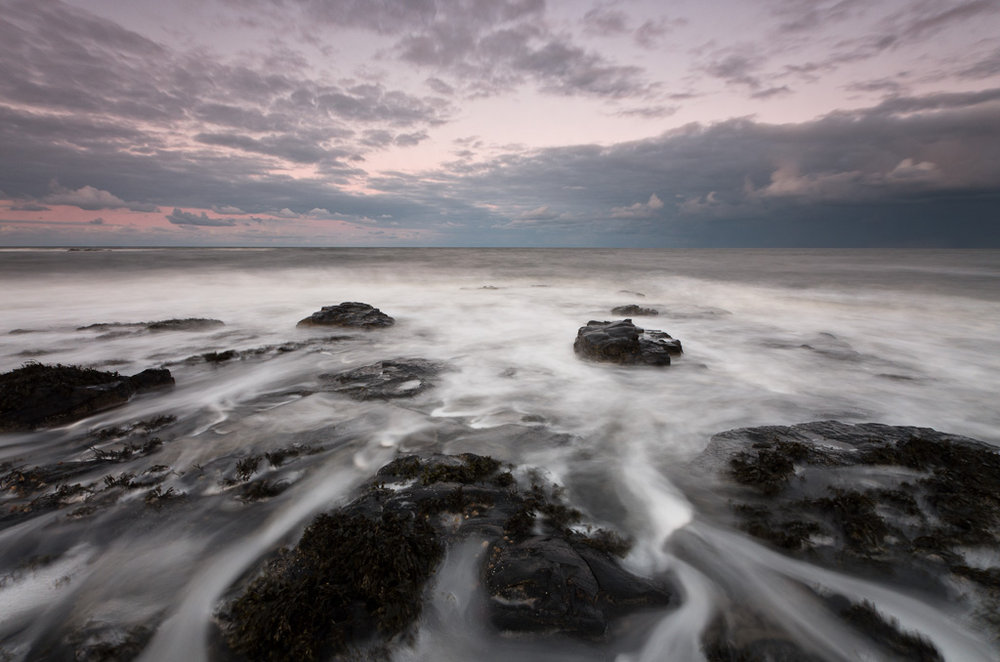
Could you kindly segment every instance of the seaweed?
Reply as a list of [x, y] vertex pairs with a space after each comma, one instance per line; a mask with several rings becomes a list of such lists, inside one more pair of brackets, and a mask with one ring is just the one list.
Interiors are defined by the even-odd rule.
[[295, 549], [278, 557], [232, 605], [226, 618], [231, 624], [226, 634], [230, 648], [252, 660], [322, 660], [346, 651], [351, 642], [379, 635], [387, 639], [404, 633], [420, 615], [422, 588], [443, 555], [443, 548], [433, 528], [425, 520], [387, 512], [377, 519], [342, 513], [320, 515], [309, 525]]
[[154, 437], [141, 444], [126, 443], [122, 448], [113, 450], [106, 450], [93, 447], [90, 448], [94, 455], [95, 459], [100, 462], [115, 463], [122, 463], [133, 459], [149, 455], [159, 450], [163, 443], [158, 437]]
[[239, 495], [240, 500], [247, 502], [252, 502], [274, 497], [279, 495], [289, 488], [290, 484], [286, 481], [279, 481], [273, 482], [267, 479], [262, 479], [248, 483], [240, 490]]
[[830, 515], [840, 529], [847, 547], [856, 553], [869, 555], [880, 547], [888, 530], [885, 520], [875, 512], [875, 501], [867, 494], [834, 488], [828, 488], [831, 496], [805, 501], [806, 504]]
[[740, 451], [730, 459], [730, 474], [739, 483], [753, 487], [765, 495], [774, 495], [781, 491], [795, 471], [794, 461], [806, 459], [809, 455], [808, 447], [799, 442], [777, 441], [772, 444], [754, 444], [756, 452]]
[[925, 638], [917, 633], [902, 632], [896, 619], [886, 619], [869, 601], [854, 603], [840, 610], [839, 615], [849, 624], [863, 633], [901, 659], [917, 662], [943, 662], [944, 659], [935, 647]]
[[244, 482], [250, 478], [258, 469], [262, 456], [255, 455], [251, 455], [237, 462], [235, 469], [237, 480]]

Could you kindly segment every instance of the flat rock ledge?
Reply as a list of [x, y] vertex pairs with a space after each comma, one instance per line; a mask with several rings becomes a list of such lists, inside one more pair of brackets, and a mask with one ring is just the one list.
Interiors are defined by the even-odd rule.
[[623, 570], [616, 557], [626, 554], [630, 544], [612, 531], [597, 529], [586, 535], [570, 528], [582, 519], [581, 513], [562, 502], [556, 490], [534, 485], [521, 491], [514, 478], [496, 459], [472, 454], [401, 457], [383, 467], [357, 499], [343, 508], [320, 515], [307, 527], [295, 548], [283, 550], [217, 614], [222, 635], [230, 650], [250, 660], [311, 659], [387, 657], [386, 646], [406, 641], [421, 613], [425, 587], [449, 545], [472, 535], [486, 544], [481, 573], [487, 619], [501, 632], [538, 636], [561, 633], [596, 641], [606, 637], [610, 620], [636, 610], [665, 609], [676, 603], [674, 591], [664, 582], [637, 577]]
[[[694, 494], [712, 494], [711, 500], [723, 499], [730, 523], [782, 553], [833, 569], [894, 584], [906, 590], [947, 597], [948, 601], [967, 606], [978, 626], [1000, 645], [1000, 568], [995, 562], [1000, 552], [1000, 449], [978, 441], [925, 428], [820, 421], [798, 425], [743, 428], [715, 435], [691, 468], [694, 482], [709, 477]], [[885, 621], [870, 604], [838, 605], [833, 611], [853, 625], [863, 624], [891, 659], [941, 660], [941, 655], [918, 633], [904, 633]], [[706, 633], [705, 650], [719, 652], [713, 659], [760, 659], [774, 644], [773, 632], [769, 643], [753, 638], [737, 621], [753, 624], [757, 617], [752, 614]], [[815, 659], [806, 654], [781, 659]], [[718, 512], [719, 502], [705, 512]], [[715, 485], [711, 492], [704, 491], [704, 485]]]
[[97, 412], [124, 404], [137, 392], [173, 385], [174, 381], [168, 369], [148, 369], [132, 376], [73, 366], [30, 363], [0, 376], [0, 432], [21, 431], [69, 423], [86, 417]]
[[665, 366], [671, 363], [671, 355], [678, 355], [682, 353], [681, 343], [665, 332], [657, 330], [646, 330], [633, 324], [631, 318], [617, 321], [589, 321], [586, 326], [580, 328], [574, 344], [574, 351], [582, 357], [590, 360], [628, 365], [642, 364], [656, 366]]
[[324, 306], [318, 311], [298, 322], [297, 326], [301, 327], [316, 326], [333, 326], [369, 329], [382, 328], [391, 326], [396, 322], [392, 317], [366, 303], [354, 302], [344, 302], [338, 305]]
[[397, 359], [395, 360], [384, 360], [340, 373], [320, 375], [320, 380], [332, 385], [332, 390], [343, 393], [357, 400], [391, 399], [412, 397], [432, 387], [441, 368], [439, 364], [423, 359]]

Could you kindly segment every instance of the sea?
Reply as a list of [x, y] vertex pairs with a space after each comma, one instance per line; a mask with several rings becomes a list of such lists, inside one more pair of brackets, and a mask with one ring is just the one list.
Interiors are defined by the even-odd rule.
[[[996, 660], [999, 651], [960, 606], [878, 581], [850, 576], [778, 554], [694, 505], [681, 480], [714, 434], [735, 428], [832, 420], [928, 427], [1000, 446], [1000, 250], [686, 250], [411, 248], [170, 248], [60, 249], [0, 249], [0, 373], [31, 362], [85, 366], [131, 374], [153, 367], [168, 367], [176, 383], [69, 425], [31, 432], [0, 434], [0, 464], [7, 470], [85, 461], [124, 442], [102, 432], [170, 415], [158, 451], [72, 479], [98, 488], [123, 472], [156, 474], [162, 502], [151, 508], [142, 489], [124, 490], [112, 501], [87, 509], [88, 499], [0, 521], [0, 660], [36, 659], [56, 641], [120, 641], [128, 632], [143, 631], [138, 660], [215, 660], [217, 613], [231, 592], [282, 545], [292, 545], [313, 516], [345, 504], [378, 468], [402, 453], [475, 453], [542, 472], [590, 522], [616, 530], [635, 541], [623, 564], [644, 577], [668, 575], [679, 588], [679, 605], [656, 616], [640, 638], [591, 644], [566, 637], [510, 638], [492, 631], [472, 605], [478, 587], [475, 545], [453, 549], [435, 574], [415, 637], [394, 647], [393, 660], [614, 660], [618, 662], [704, 659], [700, 636], [726, 600], [726, 574], [788, 579], [755, 583], [760, 608], [820, 640], [834, 636], [803, 594], [786, 588], [792, 583], [828, 586], [862, 599], [931, 640], [948, 660]], [[577, 330], [591, 320], [619, 320], [610, 309], [631, 303], [659, 312], [632, 318], [642, 328], [666, 331], [684, 346], [668, 367], [620, 366], [581, 360], [572, 350]], [[385, 359], [422, 358], [445, 366], [433, 387], [410, 398], [360, 401], [325, 387], [321, 377]], [[280, 467], [261, 463], [254, 473], [289, 485], [277, 496], [248, 503], [226, 481], [239, 461], [283, 448], [310, 449]], [[295, 325], [320, 307], [351, 301], [370, 303], [396, 320], [392, 327], [368, 331]], [[197, 330], [152, 331], [138, 322], [208, 317], [224, 324]], [[880, 659], [853, 642], [833, 642], [831, 659]], [[684, 558], [671, 543], [680, 534], [702, 537], [702, 559]], [[230, 351], [228, 360], [206, 360], [205, 355]]]

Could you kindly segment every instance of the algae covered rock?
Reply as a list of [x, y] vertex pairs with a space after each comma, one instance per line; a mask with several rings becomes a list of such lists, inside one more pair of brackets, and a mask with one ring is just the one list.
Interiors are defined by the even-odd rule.
[[634, 304], [629, 304], [612, 308], [611, 313], [615, 315], [633, 316], [659, 316], [659, 311], [655, 309], [641, 306]]
[[301, 327], [312, 326], [328, 326], [349, 327], [367, 329], [384, 328], [392, 325], [396, 322], [392, 317], [366, 303], [354, 302], [344, 302], [337, 305], [325, 306], [308, 317], [299, 321], [297, 326]]
[[440, 365], [422, 359], [399, 359], [381, 361], [340, 373], [320, 375], [321, 379], [334, 385], [334, 390], [344, 393], [358, 400], [383, 399], [391, 399], [415, 396], [433, 386], [433, 379], [440, 371]]
[[167, 369], [149, 369], [130, 377], [111, 372], [71, 366], [30, 363], [0, 376], [0, 431], [28, 430], [40, 427], [64, 424], [78, 420], [97, 412], [123, 404], [138, 392], [175, 383]]
[[574, 350], [578, 355], [591, 360], [627, 365], [642, 364], [657, 366], [670, 365], [672, 355], [678, 355], [682, 352], [681, 343], [663, 331], [653, 330], [648, 331], [633, 324], [631, 319], [610, 322], [589, 321], [586, 326], [580, 328], [574, 344]]
[[982, 625], [1000, 637], [1000, 567], [982, 564], [969, 556], [970, 550], [989, 550], [994, 559], [1000, 548], [1000, 449], [975, 440], [924, 428], [824, 421], [784, 427], [776, 426], [738, 429], [715, 435], [693, 467], [717, 478], [733, 523], [751, 535], [786, 554], [839, 570], [878, 578], [911, 591], [956, 595], [956, 599], [968, 604]]
[[499, 630], [517, 633], [562, 633], [590, 639], [605, 637], [610, 620], [635, 609], [665, 608], [672, 605], [674, 592], [663, 582], [633, 576], [621, 567], [614, 555], [627, 551], [628, 543], [607, 530], [585, 535], [569, 528], [583, 516], [537, 484], [522, 492], [509, 471], [492, 458], [472, 454], [401, 457], [379, 470], [373, 481], [350, 505], [315, 518], [293, 549], [283, 551], [220, 612], [221, 631], [230, 649], [252, 660], [321, 659], [380, 650], [391, 641], [406, 641], [421, 613], [425, 587], [448, 546], [473, 534], [489, 545], [481, 570], [486, 591], [485, 616]]

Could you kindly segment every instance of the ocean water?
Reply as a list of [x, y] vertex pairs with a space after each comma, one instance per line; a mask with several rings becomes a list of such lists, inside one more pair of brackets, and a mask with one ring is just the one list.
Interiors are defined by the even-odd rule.
[[[922, 632], [951, 660], [995, 659], [997, 652], [959, 607], [791, 560], [707, 520], [678, 486], [685, 467], [717, 432], [739, 427], [826, 420], [924, 426], [1000, 444], [1000, 251], [437, 249], [119, 249], [103, 251], [0, 249], [0, 373], [32, 361], [90, 366], [130, 374], [152, 367], [169, 367], [177, 386], [137, 396], [129, 404], [60, 428], [0, 436], [0, 465], [30, 467], [93, 458], [97, 430], [167, 415], [176, 417], [158, 453], [73, 479], [98, 484], [108, 475], [166, 465], [162, 488], [185, 496], [158, 509], [144, 506], [141, 490], [79, 517], [68, 507], [19, 518], [0, 529], [0, 659], [27, 659], [69, 632], [144, 626], [154, 631], [141, 660], [210, 659], [213, 616], [232, 585], [281, 544], [293, 543], [311, 517], [349, 500], [354, 489], [399, 452], [472, 452], [544, 471], [592, 521], [616, 528], [636, 540], [625, 565], [646, 576], [668, 573], [682, 588], [681, 606], [658, 616], [641, 637], [597, 646], [567, 640], [509, 640], [492, 633], [468, 606], [475, 588], [474, 549], [454, 549], [437, 574], [415, 642], [396, 651], [397, 660], [636, 660], [700, 660], [700, 637], [733, 576], [751, 578], [760, 606], [838, 659], [877, 659], [789, 586], [797, 582], [830, 586], [872, 602], [910, 629]], [[581, 361], [572, 351], [576, 330], [590, 320], [612, 320], [611, 307], [632, 303], [659, 310], [661, 315], [633, 318], [642, 327], [666, 331], [683, 342], [684, 352], [669, 368], [622, 367]], [[360, 402], [320, 388], [319, 377], [382, 359], [426, 358], [447, 365], [435, 387], [410, 399]], [[272, 472], [292, 486], [273, 499], [244, 504], [221, 482], [242, 458], [298, 444], [319, 450]], [[296, 322], [326, 304], [367, 301], [397, 319], [394, 327], [370, 332], [296, 327]], [[80, 328], [99, 323], [127, 323], [191, 317], [219, 318], [226, 325], [202, 331], [148, 332], [139, 327]], [[701, 561], [695, 568], [672, 544], [681, 535], [697, 540]], [[247, 351], [241, 358], [215, 364], [198, 357], [226, 350]]]

